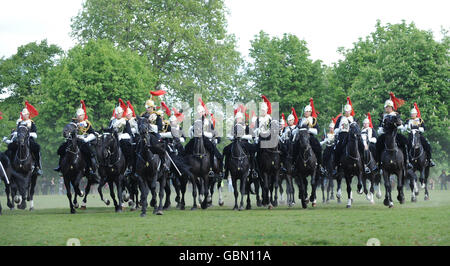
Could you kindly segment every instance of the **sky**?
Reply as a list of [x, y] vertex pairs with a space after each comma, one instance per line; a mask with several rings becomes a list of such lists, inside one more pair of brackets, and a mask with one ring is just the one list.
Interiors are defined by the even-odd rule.
[[[363, 38], [375, 30], [376, 20], [380, 19], [383, 25], [387, 23], [396, 24], [404, 20], [408, 23], [413, 21], [419, 29], [432, 30], [436, 40], [441, 40], [441, 27], [450, 31], [450, 0], [380, 0], [374, 1], [358, 0], [316, 0], [312, 1], [296, 0], [224, 0], [229, 11], [228, 17], [228, 31], [236, 36], [238, 40], [238, 49], [244, 57], [248, 56], [251, 41], [258, 32], [262, 30], [272, 36], [280, 37], [285, 33], [293, 34], [306, 41], [310, 54], [310, 58], [314, 60], [321, 59], [324, 63], [329, 65], [341, 58], [337, 51], [338, 47], [351, 48], [353, 43], [357, 41], [359, 37]], [[75, 41], [69, 36], [70, 30], [71, 18], [77, 15], [82, 6], [83, 0], [1, 0], [0, 19], [0, 57], [9, 57], [16, 53], [18, 47], [34, 41], [38, 42], [46, 38], [49, 44], [56, 44], [66, 51], [75, 45]]]

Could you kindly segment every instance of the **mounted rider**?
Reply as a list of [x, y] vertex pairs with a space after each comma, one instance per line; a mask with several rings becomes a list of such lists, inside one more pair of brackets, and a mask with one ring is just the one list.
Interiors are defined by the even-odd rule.
[[[97, 177], [95, 173], [97, 168], [97, 166], [93, 141], [96, 139], [95, 132], [90, 121], [88, 121], [88, 117], [84, 100], [80, 100], [80, 108], [77, 109], [76, 114], [76, 118], [72, 118], [72, 123], [76, 124], [78, 132], [77, 133], [77, 144], [85, 160], [86, 164], [86, 168], [88, 175]], [[66, 152], [66, 150], [69, 144], [69, 140], [67, 139], [58, 149], [57, 153], [60, 157], [59, 160], [58, 167], [53, 169], [58, 172], [61, 171], [61, 162]]]
[[294, 108], [295, 107], [291, 107], [291, 112], [288, 117], [287, 120], [287, 126], [283, 128], [281, 137], [281, 141], [283, 142], [288, 138], [292, 137], [293, 133], [293, 130], [296, 128], [299, 121], [298, 117]]
[[131, 138], [133, 134], [131, 128], [130, 123], [128, 119], [126, 119], [128, 108], [125, 104], [122, 99], [119, 99], [119, 105], [114, 110], [113, 115], [110, 121], [109, 128], [114, 130], [118, 135], [119, 144], [122, 151], [125, 157], [127, 167], [130, 167], [130, 173], [133, 169], [133, 151]]
[[212, 168], [214, 164], [214, 157], [216, 157], [218, 161], [221, 174], [222, 174], [223, 164], [223, 157], [220, 153], [215, 145], [220, 141], [220, 138], [216, 138], [217, 133], [215, 130], [214, 123], [206, 116], [210, 114], [204, 102], [199, 97], [199, 103], [200, 103], [197, 107], [196, 119], [191, 127], [189, 131], [189, 136], [191, 139], [185, 147], [185, 152], [190, 155], [194, 153], [193, 149], [194, 143], [194, 137], [199, 136], [200, 132], [195, 132], [198, 131], [194, 129], [194, 126], [201, 126], [201, 130], [205, 147], [205, 149], [209, 152], [210, 156], [210, 163], [211, 167], [209, 172], [209, 176], [214, 176], [214, 172]]
[[29, 136], [32, 138], [29, 138], [30, 150], [35, 160], [35, 166], [37, 170], [37, 175], [42, 175], [42, 171], [40, 151], [40, 145], [36, 142], [37, 134], [37, 129], [34, 121], [30, 119], [37, 116], [38, 112], [35, 107], [31, 105], [28, 101], [25, 101], [25, 106], [21, 112], [20, 117], [17, 121], [16, 131], [12, 133], [11, 140], [3, 139], [8, 144], [8, 148], [6, 152], [12, 163], [14, 159], [15, 154], [18, 148], [17, 137], [17, 131], [19, 127], [27, 127], [29, 131]]
[[131, 139], [130, 138], [131, 146], [131, 153], [129, 159], [130, 159], [130, 163], [129, 165], [131, 169], [131, 174], [135, 174], [136, 151], [136, 144], [139, 139], [139, 134], [138, 123], [136, 117], [135, 111], [132, 105], [128, 99], [127, 104], [127, 109], [126, 113], [125, 118], [129, 124], [131, 131], [131, 135], [130, 133]]
[[321, 146], [325, 145], [328, 147], [334, 147], [335, 143], [335, 131], [334, 133], [335, 122], [333, 121], [331, 122], [330, 123], [328, 129], [329, 129], [328, 133], [324, 136], [324, 138], [320, 143]]
[[[384, 106], [385, 111], [383, 117], [379, 126], [378, 131], [379, 136], [377, 140], [376, 147], [376, 160], [380, 165], [381, 161], [381, 155], [385, 146], [385, 133], [383, 127], [385, 123], [386, 119], [392, 116], [398, 116], [398, 113], [394, 111], [399, 107], [404, 104], [404, 100], [395, 97], [395, 95], [390, 91], [390, 99], [386, 100]], [[403, 153], [405, 165], [408, 169], [412, 168], [412, 164], [411, 164], [409, 159], [409, 155], [407, 151], [408, 140], [404, 135], [397, 133], [396, 136], [396, 141], [398, 146]], [[403, 128], [402, 126], [399, 126], [399, 130]], [[399, 116], [400, 122], [401, 120]]]
[[303, 117], [298, 121], [297, 128], [307, 127], [310, 137], [309, 141], [312, 149], [316, 157], [318, 166], [321, 173], [324, 173], [324, 170], [322, 166], [322, 151], [320, 143], [315, 136], [319, 133], [319, 128], [317, 118], [317, 113], [314, 107], [313, 98], [310, 98], [310, 104], [304, 107], [304, 113]]
[[[413, 129], [418, 129], [420, 133], [420, 140], [426, 153], [428, 161], [428, 165], [431, 167], [435, 166], [435, 163], [433, 162], [431, 153], [432, 151], [431, 146], [428, 141], [423, 135], [424, 132], [426, 128], [425, 127], [425, 123], [423, 119], [421, 118], [421, 114], [419, 109], [416, 102], [415, 104], [414, 102], [414, 108], [410, 110], [411, 117], [406, 123], [406, 124], [402, 131], [405, 129], [409, 132]], [[411, 140], [410, 138], [408, 141], [408, 149], [410, 152], [411, 148]], [[411, 138], [411, 134], [410, 137]]]
[[[336, 165], [340, 170], [340, 158], [342, 154], [347, 143], [347, 138], [351, 123], [355, 122], [354, 117], [355, 113], [352, 105], [350, 97], [348, 95], [346, 104], [344, 107], [344, 115], [339, 117], [336, 122], [335, 129], [335, 134], [337, 134], [337, 142], [335, 148], [335, 161]], [[358, 144], [359, 153], [362, 158], [362, 156], [364, 151], [364, 147], [361, 139], [359, 139]], [[370, 169], [364, 164], [365, 172], [370, 172]]]

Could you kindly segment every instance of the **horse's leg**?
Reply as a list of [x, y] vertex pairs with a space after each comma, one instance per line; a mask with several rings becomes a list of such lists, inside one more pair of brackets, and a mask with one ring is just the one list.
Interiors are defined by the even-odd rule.
[[425, 195], [424, 200], [429, 200], [430, 198], [428, 188], [428, 184], [429, 170], [429, 166], [428, 166], [423, 170], [424, 174], [424, 178], [425, 190]]
[[243, 210], [244, 208], [244, 199], [246, 192], [247, 175], [248, 175], [247, 173], [243, 173], [240, 180], [240, 186], [241, 200], [239, 210]]
[[232, 175], [232, 182], [234, 198], [235, 203], [233, 209], [234, 210], [238, 210], [238, 206], [237, 202], [239, 194], [239, 191], [237, 187], [237, 180], [236, 176]]
[[191, 210], [196, 210], [198, 206], [197, 205], [197, 177], [194, 177], [192, 181], [191, 180], [192, 185], [192, 189], [193, 203], [193, 208], [192, 206]]
[[205, 175], [202, 182], [203, 186], [202, 185], [203, 191], [203, 195], [204, 197], [201, 204], [202, 209], [207, 209], [208, 205], [209, 187], [209, 176], [207, 175]]
[[118, 203], [115, 197], [114, 187], [114, 183], [112, 180], [107, 182], [110, 190], [110, 195], [113, 201], [115, 208], [116, 213], [118, 210]]
[[71, 214], [77, 213], [72, 202], [72, 197], [70, 183], [70, 179], [66, 177], [64, 177], [64, 182], [66, 189], [66, 194], [69, 201], [70, 209]]
[[170, 201], [171, 193], [170, 180], [175, 180], [170, 178], [166, 180], [166, 184], [164, 188], [166, 197], [165, 200], [164, 207], [163, 205], [163, 210], [168, 210], [170, 208], [171, 204], [171, 199]]
[[307, 203], [306, 198], [307, 198], [305, 189], [305, 183], [308, 181], [304, 180], [307, 178], [305, 176], [301, 176], [300, 175], [298, 184], [299, 188], [299, 197], [301, 201], [302, 207], [302, 208], [306, 209], [307, 207]]
[[375, 175], [372, 171], [370, 174], [370, 188], [368, 193], [369, 197], [369, 202], [370, 200], [371, 204], [372, 204], [376, 203], [374, 201], [374, 183]]
[[30, 186], [29, 195], [28, 201], [30, 201], [30, 211], [34, 210], [34, 202], [33, 197], [35, 192], [35, 188], [37, 179], [37, 174], [32, 174], [31, 177], [31, 182]]
[[156, 196], [157, 198], [156, 187], [157, 183], [158, 173], [154, 173], [154, 175], [151, 180], [150, 189], [151, 195], [152, 193], [152, 198], [150, 202], [150, 206], [154, 208], [153, 213], [154, 215], [156, 212], [156, 207], [157, 203]]
[[339, 173], [338, 175], [337, 182], [337, 191], [336, 196], [338, 204], [339, 203], [341, 203], [342, 191], [341, 185], [342, 181], [342, 177]]
[[351, 184], [352, 180], [352, 176], [347, 174], [345, 174], [345, 177], [347, 188], [348, 199], [347, 206], [345, 207], [350, 208], [353, 200], [352, 197]]
[[318, 174], [317, 170], [314, 170], [312, 175], [311, 176], [311, 187], [312, 189], [310, 198], [310, 202], [311, 202], [313, 207], [316, 207], [317, 205], [317, 199], [316, 192], [318, 181]]
[[148, 204], [147, 199], [149, 191], [148, 185], [147, 184], [144, 180], [144, 179], [140, 177], [139, 176], [138, 181], [139, 188], [141, 192], [141, 200], [140, 200], [142, 208], [141, 207], [141, 212], [140, 216], [143, 217], [147, 216], [146, 215], [147, 208]]
[[262, 205], [261, 197], [260, 196], [260, 192], [259, 194], [261, 186], [260, 185], [260, 181], [259, 179], [255, 179], [254, 181], [255, 191], [257, 203], [257, 207], [261, 207]]
[[7, 185], [5, 185], [5, 191], [7, 199], [7, 205], [9, 209], [10, 207], [10, 210], [13, 210], [14, 208], [14, 204], [12, 202], [13, 195], [12, 197], [11, 192], [11, 184]]
[[85, 188], [85, 193], [84, 197], [82, 201], [81, 207], [80, 209], [82, 210], [86, 210], [87, 196], [90, 192], [90, 191], [92, 184], [90, 179], [88, 179], [87, 184]]
[[389, 175], [390, 174], [386, 172], [388, 171], [383, 171], [383, 178], [385, 185], [385, 191], [386, 189], [385, 195], [386, 193], [383, 203], [385, 206], [389, 206], [389, 208], [391, 208], [393, 207], [393, 203], [391, 197], [391, 183]]
[[110, 201], [108, 200], [105, 201], [103, 197], [103, 193], [102, 189], [106, 182], [107, 181], [103, 178], [101, 178], [97, 188], [101, 201], [103, 201], [108, 207], [110, 203]]
[[[180, 199], [181, 181], [182, 177], [174, 176], [172, 183], [173, 184], [176, 195], [175, 200], [176, 204], [176, 208], [180, 208]], [[167, 191], [166, 192], [167, 194]]]
[[397, 186], [398, 194], [397, 198], [400, 203], [400, 204], [404, 204], [405, 201], [403, 193], [403, 189], [404, 181], [403, 172], [401, 169], [397, 174], [398, 184]]
[[115, 181], [117, 189], [118, 197], [118, 207], [117, 212], [122, 212], [123, 208], [123, 193], [125, 188], [124, 188], [123, 184], [124, 176], [121, 174], [116, 177]]
[[167, 174], [165, 173], [163, 173], [162, 177], [161, 175], [159, 190], [159, 206], [158, 206], [156, 214], [159, 215], [163, 215], [163, 210], [162, 212], [163, 206], [163, 202], [165, 193], [165, 189], [167, 178]]

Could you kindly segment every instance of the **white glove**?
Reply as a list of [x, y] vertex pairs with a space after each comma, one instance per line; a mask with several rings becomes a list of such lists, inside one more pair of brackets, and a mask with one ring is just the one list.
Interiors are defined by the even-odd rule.
[[325, 140], [320, 142], [320, 144], [321, 146], [327, 142], [326, 138]]
[[88, 126], [86, 125], [88, 124], [84, 121], [83, 121], [79, 123], [79, 126], [84, 127]]
[[318, 133], [316, 128], [309, 128], [308, 131], [314, 135], [318, 135], [316, 134]]
[[2, 141], [3, 139], [3, 142], [5, 142], [9, 139], [6, 137], [7, 136], [3, 137]]
[[84, 138], [82, 139], [86, 142], [89, 142], [95, 139], [96, 138], [94, 134], [90, 134], [88, 135]]
[[253, 140], [252, 139], [252, 136], [250, 135], [245, 135], [241, 138], [249, 141]]
[[338, 135], [340, 132], [341, 130], [342, 129], [338, 128], [334, 130], [335, 135]]
[[207, 138], [211, 139], [213, 136], [214, 135], [210, 132], [204, 132], [204, 134]]
[[376, 143], [377, 141], [378, 140], [374, 137], [373, 137], [368, 140], [372, 143]]
[[166, 132], [164, 133], [160, 133], [160, 136], [163, 138], [173, 138], [172, 134], [170, 133], [172, 132]]
[[384, 129], [381, 127], [379, 127], [377, 132], [378, 134], [379, 135], [384, 134]]
[[182, 137], [179, 138], [181, 143], [184, 143], [185, 141], [186, 140]]
[[35, 139], [37, 138], [37, 134], [35, 132], [31, 132], [30, 135], [32, 137]]
[[158, 116], [154, 113], [150, 115], [148, 119], [149, 119], [150, 122], [152, 122], [156, 121], [157, 117]]
[[228, 135], [227, 137], [231, 142], [234, 138], [234, 137], [230, 135]]
[[215, 144], [218, 144], [218, 139], [214, 139]]
[[424, 132], [424, 128], [423, 127], [419, 127], [419, 130], [422, 134]]
[[158, 129], [157, 125], [150, 125], [151, 127], [151, 132], [158, 133]]
[[403, 132], [407, 130], [407, 127], [405, 125], [402, 125], [398, 126], [398, 128], [399, 129]]

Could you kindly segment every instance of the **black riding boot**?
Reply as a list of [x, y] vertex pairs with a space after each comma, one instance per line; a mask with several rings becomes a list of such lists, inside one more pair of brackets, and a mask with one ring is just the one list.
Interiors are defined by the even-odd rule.
[[36, 152], [34, 156], [35, 156], [36, 162], [35, 161], [35, 166], [37, 169], [37, 175], [42, 175], [42, 169], [40, 156], [40, 152]]
[[60, 156], [59, 159], [58, 166], [52, 170], [59, 172], [61, 171], [61, 166], [62, 156]]
[[413, 167], [411, 163], [410, 162], [408, 148], [406, 146], [403, 148], [403, 152], [405, 157], [405, 165], [407, 168], [408, 169], [412, 169]]

